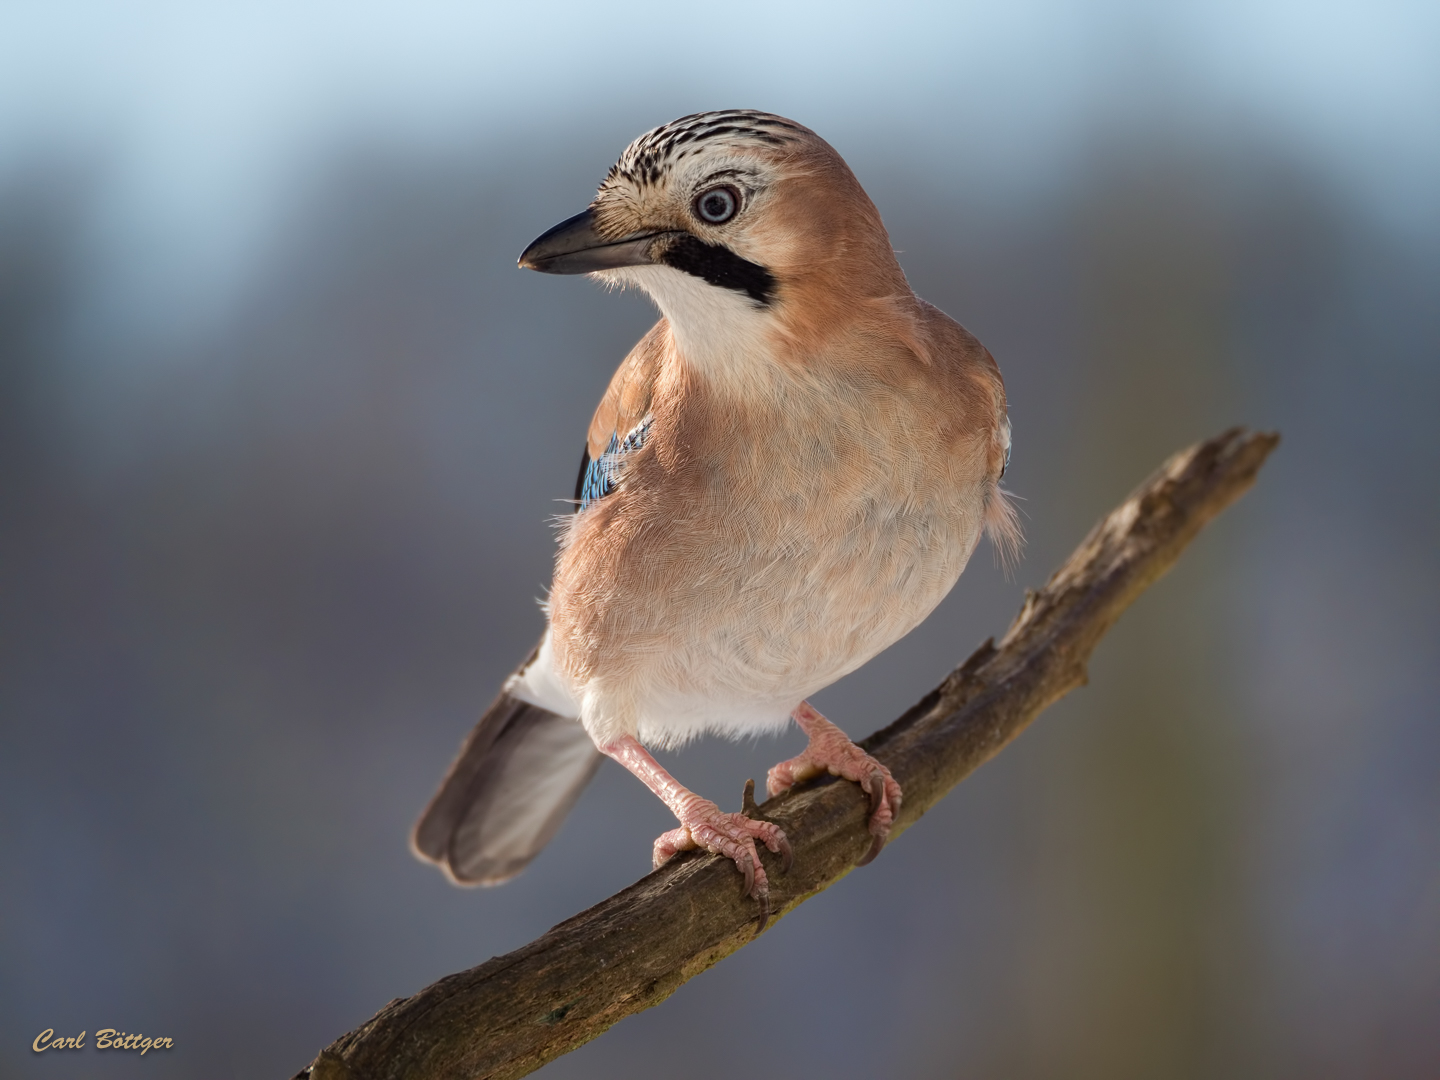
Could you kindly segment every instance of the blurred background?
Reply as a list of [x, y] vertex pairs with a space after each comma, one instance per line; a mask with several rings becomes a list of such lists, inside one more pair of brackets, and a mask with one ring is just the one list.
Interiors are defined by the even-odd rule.
[[[983, 547], [952, 596], [923, 628], [817, 701], [855, 737], [886, 724], [1010, 617], [1097, 519], [1172, 451], [1234, 423], [1281, 430], [1285, 439], [1258, 484], [1101, 643], [1091, 678], [883, 855], [678, 992], [543, 1071], [548, 1077], [806, 1075], [865, 1078], [1435, 1077], [1440, 1074], [1440, 723], [1440, 6], [1416, 2], [765, 4], [162, 3], [0, 6], [0, 1075], [24, 1078], [285, 1078], [393, 998], [515, 947], [643, 875], [667, 811], [618, 766], [606, 765], [555, 842], [523, 876], [499, 890], [459, 891], [407, 853], [406, 834], [473, 720], [538, 634], [554, 539], [593, 406], [618, 360], [655, 317], [644, 298], [515, 270], [515, 256], [534, 235], [581, 209], [627, 141], [693, 110], [752, 106], [797, 118], [836, 145], [879, 205], [913, 285], [986, 342], [1007, 376], [1029, 548], [1009, 582]], [[682, 780], [728, 807], [800, 738], [698, 745], [666, 760]], [[31, 1052], [35, 1035], [107, 1028], [174, 1038], [162, 1055]]]

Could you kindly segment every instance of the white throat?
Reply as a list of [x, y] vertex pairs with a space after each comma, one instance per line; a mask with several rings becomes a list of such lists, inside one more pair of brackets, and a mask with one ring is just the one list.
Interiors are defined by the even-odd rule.
[[744, 294], [728, 288], [712, 285], [693, 275], [664, 265], [633, 266], [603, 275], [641, 288], [652, 298], [669, 323], [682, 357], [715, 382], [749, 384], [772, 379], [775, 365], [772, 355], [778, 339], [778, 327], [772, 309], [760, 306]]

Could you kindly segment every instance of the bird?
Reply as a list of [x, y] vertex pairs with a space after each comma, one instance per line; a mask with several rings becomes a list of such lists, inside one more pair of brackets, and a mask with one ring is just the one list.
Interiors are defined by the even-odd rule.
[[590, 422], [570, 512], [561, 525], [544, 635], [472, 730], [411, 835], [412, 850], [459, 884], [495, 885], [517, 875], [552, 838], [605, 757], [615, 759], [663, 801], [679, 822], [653, 842], [653, 866], [697, 847], [734, 861], [746, 895], [765, 903], [771, 886], [757, 844], [791, 865], [790, 840], [775, 823], [725, 811], [671, 776], [651, 754], [709, 734], [735, 738], [782, 730], [793, 720], [809, 738], [805, 750], [768, 771], [771, 797], [827, 773], [858, 784], [870, 796], [868, 863], [879, 853], [900, 811], [904, 792], [889, 771], [810, 704], [810, 697], [866, 662], [921, 623], [953, 586], [985, 533], [1008, 561], [1022, 542], [1012, 498], [1001, 485], [1011, 453], [1005, 386], [994, 358], [973, 335], [911, 290], [877, 209], [839, 153], [809, 128], [753, 109], [691, 114], [642, 134], [623, 151], [586, 209], [540, 235], [519, 257], [519, 267], [550, 274], [587, 274], [610, 286], [639, 288], [661, 316], [619, 365]]

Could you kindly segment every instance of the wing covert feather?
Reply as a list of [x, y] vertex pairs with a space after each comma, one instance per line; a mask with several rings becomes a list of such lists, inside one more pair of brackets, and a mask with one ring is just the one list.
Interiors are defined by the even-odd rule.
[[668, 322], [662, 317], [636, 345], [619, 366], [597, 408], [588, 430], [587, 451], [590, 460], [598, 460], [608, 447], [612, 437], [617, 434], [622, 438], [643, 419], [650, 409], [654, 384], [666, 351], [671, 343]]

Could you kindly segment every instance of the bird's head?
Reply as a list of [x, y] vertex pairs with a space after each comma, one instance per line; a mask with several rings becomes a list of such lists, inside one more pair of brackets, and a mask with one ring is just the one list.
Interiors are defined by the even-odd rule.
[[774, 115], [744, 109], [690, 115], [642, 135], [627, 148], [605, 178], [589, 208], [538, 237], [519, 258], [520, 267], [561, 274], [594, 273], [609, 282], [638, 285], [653, 297], [684, 344], [686, 337], [699, 349], [752, 329], [775, 328], [808, 337], [807, 324], [830, 325], [858, 302], [910, 294], [876, 209], [838, 153], [809, 129]]

